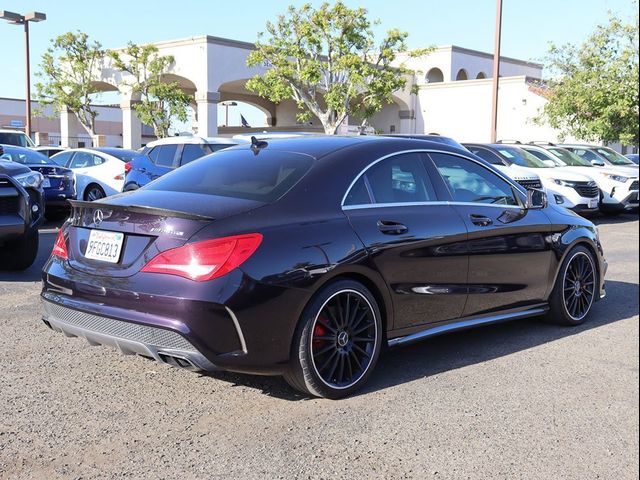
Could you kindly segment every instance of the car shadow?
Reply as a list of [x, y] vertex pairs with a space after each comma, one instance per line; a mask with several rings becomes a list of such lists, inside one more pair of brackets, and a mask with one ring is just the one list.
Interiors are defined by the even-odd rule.
[[601, 215], [594, 217], [590, 219], [595, 225], [601, 225], [620, 224], [638, 220], [638, 210], [634, 211], [628, 212], [623, 212], [618, 215], [614, 216], [609, 216]]
[[[639, 284], [635, 283], [608, 281], [606, 298], [596, 304], [591, 315], [585, 324], [577, 327], [570, 327], [547, 324], [536, 318], [509, 322], [438, 336], [410, 346], [389, 349], [382, 352], [375, 371], [366, 386], [355, 395], [363, 395], [444, 372], [484, 362], [574, 335], [638, 315]], [[267, 395], [290, 401], [307, 400], [311, 397], [296, 392], [280, 378], [221, 372], [213, 372], [205, 375], [234, 385], [256, 389]]]

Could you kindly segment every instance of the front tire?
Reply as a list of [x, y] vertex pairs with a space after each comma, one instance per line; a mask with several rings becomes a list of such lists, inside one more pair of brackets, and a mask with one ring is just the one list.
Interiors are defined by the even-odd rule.
[[373, 371], [380, 352], [383, 334], [380, 310], [374, 297], [364, 285], [350, 280], [340, 280], [325, 287], [314, 297], [303, 313], [295, 333], [290, 367], [283, 377], [294, 388], [306, 394], [333, 399], [337, 399], [350, 395], [364, 385]]
[[562, 263], [550, 300], [550, 310], [546, 317], [550, 322], [565, 325], [575, 326], [584, 323], [592, 308], [598, 289], [598, 274], [595, 260], [592, 253], [586, 248], [578, 245], [569, 252]]

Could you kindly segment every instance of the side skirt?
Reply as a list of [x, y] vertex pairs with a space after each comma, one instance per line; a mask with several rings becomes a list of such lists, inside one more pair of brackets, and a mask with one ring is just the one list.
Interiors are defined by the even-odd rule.
[[444, 325], [432, 326], [427, 326], [424, 330], [401, 337], [394, 338], [388, 341], [388, 346], [391, 347], [410, 344], [435, 336], [455, 331], [463, 330], [479, 326], [542, 315], [549, 310], [549, 306], [543, 306], [516, 312], [466, 319], [462, 319]]

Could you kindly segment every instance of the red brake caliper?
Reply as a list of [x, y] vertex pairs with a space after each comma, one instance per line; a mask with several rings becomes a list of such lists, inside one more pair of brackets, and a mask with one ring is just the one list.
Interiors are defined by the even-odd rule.
[[313, 348], [317, 348], [323, 344], [326, 340], [321, 339], [317, 339], [317, 337], [324, 337], [327, 333], [327, 329], [319, 321], [325, 322], [326, 320], [322, 318], [319, 318], [315, 325], [313, 332]]

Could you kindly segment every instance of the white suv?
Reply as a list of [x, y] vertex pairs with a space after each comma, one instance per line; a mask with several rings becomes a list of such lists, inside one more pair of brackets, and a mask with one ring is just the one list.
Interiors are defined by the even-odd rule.
[[4, 129], [0, 129], [0, 144], [10, 145], [22, 147], [33, 148], [35, 147], [35, 145], [31, 138], [23, 132], [18, 130]]
[[554, 168], [547, 165], [537, 158], [521, 148], [521, 144], [512, 145], [508, 144], [465, 144], [465, 146], [475, 154], [495, 165], [502, 165], [515, 170], [532, 172], [539, 176], [548, 196], [549, 201], [582, 214], [596, 213], [599, 207], [599, 190], [592, 178], [563, 168]]
[[565, 170], [570, 170], [587, 175], [593, 179], [597, 185], [601, 195], [600, 200], [600, 210], [604, 213], [618, 213], [622, 211], [638, 208], [638, 170], [634, 167], [629, 168], [620, 166], [598, 166], [601, 162], [593, 163], [567, 149], [552, 144], [542, 145], [521, 145], [522, 148], [546, 163], [550, 163]]

